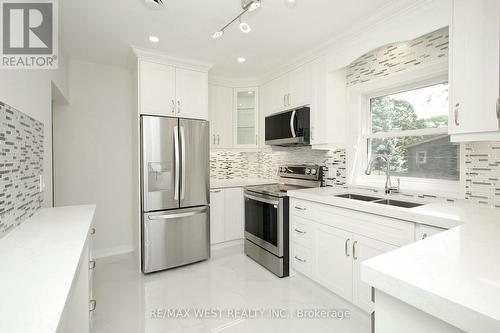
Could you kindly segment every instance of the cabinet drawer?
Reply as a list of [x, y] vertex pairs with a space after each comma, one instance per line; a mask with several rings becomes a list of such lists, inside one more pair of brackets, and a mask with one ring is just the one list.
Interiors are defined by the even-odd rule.
[[309, 250], [294, 242], [292, 246], [292, 252], [291, 261], [293, 269], [306, 275], [311, 276], [312, 274], [312, 259], [310, 250]]
[[290, 205], [290, 214], [294, 216], [303, 217], [311, 217], [312, 212], [314, 204], [308, 201], [301, 200], [297, 199], [292, 199]]
[[311, 248], [311, 238], [312, 240], [311, 232], [312, 230], [310, 225], [312, 221], [308, 221], [300, 217], [292, 216], [292, 225], [291, 229], [292, 241], [302, 246], [307, 248]]

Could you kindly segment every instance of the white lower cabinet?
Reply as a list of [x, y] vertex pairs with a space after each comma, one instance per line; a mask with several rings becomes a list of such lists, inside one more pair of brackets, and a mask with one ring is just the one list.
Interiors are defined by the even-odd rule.
[[291, 257], [292, 269], [310, 278], [369, 313], [373, 311], [374, 306], [371, 295], [372, 291], [370, 286], [360, 280], [360, 266], [361, 262], [409, 243], [413, 242], [415, 235], [415, 224], [413, 223], [335, 207], [292, 198], [290, 203], [291, 237]]
[[66, 304], [56, 333], [89, 333], [92, 326], [92, 314], [95, 309], [96, 302], [93, 298], [93, 270], [96, 264], [91, 259], [91, 246], [92, 232], [83, 251], [79, 266], [73, 281], [72, 287], [67, 299]]
[[244, 209], [243, 188], [239, 187], [234, 188], [214, 189], [210, 189], [210, 224], [211, 244], [217, 244], [225, 242], [244, 238]]
[[397, 248], [397, 246], [392, 245], [379, 241], [358, 235], [355, 235], [353, 245], [353, 303], [355, 304], [365, 311], [371, 313], [374, 309], [374, 304], [372, 301], [372, 287], [361, 280], [360, 275], [360, 264], [364, 261]]
[[315, 227], [315, 257], [314, 264], [316, 273], [317, 281], [335, 293], [347, 299], [351, 299], [352, 295], [352, 259], [348, 249], [349, 243], [353, 238], [352, 233], [343, 230], [328, 226], [317, 224]]

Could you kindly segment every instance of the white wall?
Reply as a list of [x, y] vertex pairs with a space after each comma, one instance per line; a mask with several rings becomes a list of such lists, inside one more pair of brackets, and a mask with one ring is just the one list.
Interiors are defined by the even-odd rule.
[[60, 62], [58, 70], [0, 70], [0, 100], [18, 110], [44, 123], [44, 179], [46, 185], [43, 198], [43, 207], [52, 207], [52, 116], [51, 107], [53, 94], [57, 93], [59, 99], [62, 100], [66, 99], [68, 90], [67, 83], [67, 57], [61, 49], [59, 55]]
[[133, 181], [132, 158], [132, 118], [134, 95], [132, 74], [123, 68], [71, 60], [69, 64], [69, 90], [71, 98], [69, 105], [55, 106], [54, 119], [54, 144], [55, 204], [58, 206], [91, 203], [97, 204], [95, 220], [96, 234], [94, 244], [95, 255], [100, 256], [123, 252], [132, 251], [132, 242], [133, 210], [136, 204], [133, 200]]

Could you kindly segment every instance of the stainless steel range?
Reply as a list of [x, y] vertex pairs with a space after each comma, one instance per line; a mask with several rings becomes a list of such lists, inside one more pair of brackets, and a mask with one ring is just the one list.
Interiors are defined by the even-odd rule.
[[287, 191], [321, 186], [322, 174], [322, 167], [315, 165], [290, 165], [279, 167], [278, 173], [279, 177], [279, 184], [269, 185], [250, 186], [245, 188], [245, 254], [278, 276], [284, 277], [289, 275], [289, 199], [287, 195]]

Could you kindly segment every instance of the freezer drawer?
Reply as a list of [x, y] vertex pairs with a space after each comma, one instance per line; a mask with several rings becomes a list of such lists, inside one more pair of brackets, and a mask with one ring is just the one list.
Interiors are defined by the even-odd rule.
[[186, 209], [182, 209], [144, 214], [142, 224], [143, 239], [142, 260], [142, 272], [148, 273], [175, 267], [207, 259], [210, 257], [210, 253], [209, 206], [202, 206]]

